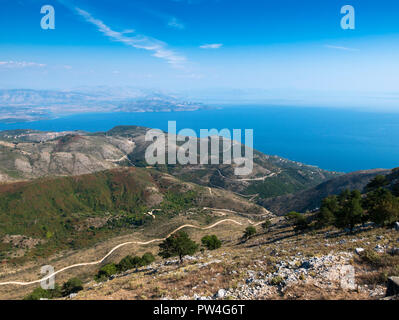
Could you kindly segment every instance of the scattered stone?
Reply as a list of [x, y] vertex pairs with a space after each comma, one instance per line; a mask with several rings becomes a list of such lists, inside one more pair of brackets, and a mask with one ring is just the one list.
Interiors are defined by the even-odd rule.
[[374, 249], [377, 253], [383, 253], [385, 252], [385, 248], [381, 245], [379, 244], [378, 243]]
[[77, 296], [77, 293], [71, 293], [69, 296], [70, 300], [71, 299]]
[[356, 248], [355, 251], [357, 254], [360, 254], [366, 250], [363, 248]]
[[221, 299], [225, 297], [226, 293], [226, 290], [224, 289], [219, 289], [217, 293], [216, 297]]
[[197, 260], [197, 258], [189, 255], [185, 256], [184, 256], [183, 260], [186, 261], [192, 261]]

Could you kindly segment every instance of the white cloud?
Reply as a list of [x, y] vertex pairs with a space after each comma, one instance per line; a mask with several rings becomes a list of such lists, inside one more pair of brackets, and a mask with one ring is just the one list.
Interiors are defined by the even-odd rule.
[[326, 48], [339, 50], [346, 51], [359, 51], [358, 49], [352, 48], [341, 46], [329, 45], [325, 45]]
[[11, 61], [0, 61], [0, 67], [14, 68], [18, 68], [37, 67], [44, 67], [47, 65], [45, 64], [37, 63], [33, 62], [21, 61], [15, 61], [9, 60]]
[[123, 43], [134, 48], [148, 50], [146, 51], [151, 51], [153, 56], [159, 58], [166, 60], [170, 64], [175, 67], [179, 67], [181, 68], [186, 61], [186, 58], [177, 54], [172, 50], [167, 48], [167, 44], [159, 40], [155, 39], [142, 35], [131, 36], [127, 36], [124, 34], [134, 32], [134, 30], [127, 30], [130, 32], [118, 32], [113, 30], [102, 21], [93, 17], [90, 13], [77, 7], [75, 9], [77, 13], [81, 16], [88, 22], [96, 26], [100, 32], [112, 39], [119, 42]]
[[174, 17], [172, 17], [168, 22], [168, 26], [174, 28], [179, 29], [181, 30], [185, 28], [185, 26]]
[[219, 43], [217, 44], [205, 44], [200, 46], [200, 48], [205, 49], [218, 49], [222, 47], [224, 45]]
[[123, 34], [128, 34], [135, 33], [135, 30], [133, 29], [128, 29], [121, 32]]

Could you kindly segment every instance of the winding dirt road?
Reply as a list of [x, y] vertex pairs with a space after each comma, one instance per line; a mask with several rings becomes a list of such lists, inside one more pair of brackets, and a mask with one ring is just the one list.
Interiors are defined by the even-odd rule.
[[[182, 225], [167, 235], [166, 237], [157, 239], [153, 239], [145, 242], [137, 241], [124, 242], [116, 246], [112, 249], [101, 259], [97, 261], [76, 264], [65, 267], [43, 278], [34, 281], [26, 282], [13, 281], [5, 282], [1, 282], [0, 286], [7, 285], [16, 285], [25, 286], [35, 284], [49, 279], [55, 275], [70, 269], [80, 267], [92, 265], [96, 265], [101, 263], [115, 251], [124, 246], [133, 244], [144, 245], [149, 244], [155, 242], [159, 242], [163, 241], [170, 236], [180, 230], [187, 227], [197, 229], [203, 230], [207, 230], [215, 227], [220, 224], [227, 222], [242, 226], [242, 223], [232, 219], [223, 219], [209, 226], [205, 227], [201, 227], [189, 224]], [[248, 222], [252, 225], [258, 225], [263, 222], [255, 223], [248, 219]]]

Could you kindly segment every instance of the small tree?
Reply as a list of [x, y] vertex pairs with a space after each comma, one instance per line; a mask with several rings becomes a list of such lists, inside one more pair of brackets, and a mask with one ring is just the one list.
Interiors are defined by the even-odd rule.
[[256, 228], [253, 226], [248, 226], [245, 230], [243, 235], [243, 239], [248, 239], [252, 237], [256, 234]]
[[368, 211], [369, 219], [379, 225], [388, 225], [396, 221], [399, 217], [399, 201], [389, 190], [381, 188], [380, 188], [368, 194], [364, 202], [365, 207]]
[[286, 214], [285, 218], [289, 221], [294, 225], [295, 231], [298, 231], [306, 229], [308, 227], [308, 223], [304, 215], [301, 214], [293, 211]]
[[62, 288], [62, 292], [63, 296], [67, 296], [73, 293], [76, 293], [82, 290], [83, 290], [83, 284], [81, 280], [77, 278], [72, 278], [63, 284]]
[[198, 244], [191, 240], [186, 232], [181, 231], [174, 234], [169, 237], [165, 240], [159, 245], [160, 249], [159, 255], [164, 258], [175, 257], [173, 256], [178, 256], [180, 260], [180, 264], [183, 260], [183, 255], [189, 255], [194, 254], [198, 248]]
[[366, 191], [371, 191], [385, 186], [389, 184], [389, 182], [385, 175], [377, 175], [368, 183], [366, 187]]
[[267, 231], [271, 226], [271, 222], [270, 220], [266, 220], [265, 222], [261, 224], [262, 229], [265, 231]]
[[204, 236], [201, 240], [202, 244], [209, 250], [213, 250], [217, 249], [221, 247], [221, 241], [215, 236], [217, 235], [206, 235], [208, 236]]
[[290, 212], [285, 215], [285, 219], [290, 222], [295, 223], [295, 221], [296, 221], [301, 218], [302, 215], [300, 213], [293, 211]]
[[335, 216], [339, 210], [340, 208], [339, 202], [337, 196], [333, 195], [326, 198], [322, 200], [321, 207], [319, 211], [316, 216], [318, 226], [321, 227], [332, 225], [335, 223]]
[[361, 193], [357, 190], [350, 192], [345, 190], [339, 197], [340, 204], [341, 208], [337, 212], [335, 216], [335, 223], [336, 227], [344, 229], [345, 228], [349, 228], [352, 233], [356, 224], [364, 222], [364, 211], [362, 207], [362, 200]]
[[319, 212], [317, 214], [317, 218], [316, 216], [317, 221], [317, 225], [320, 227], [324, 227], [332, 225], [335, 221], [335, 217], [334, 212], [333, 212], [329, 209], [326, 207], [321, 207]]

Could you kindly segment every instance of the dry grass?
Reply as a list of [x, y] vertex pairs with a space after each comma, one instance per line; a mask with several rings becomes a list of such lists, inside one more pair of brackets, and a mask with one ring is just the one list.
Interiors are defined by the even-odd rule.
[[[151, 269], [143, 268], [98, 285], [92, 280], [97, 267], [72, 270], [56, 278], [58, 282], [64, 281], [73, 276], [77, 276], [86, 281], [85, 288], [76, 298], [80, 299], [152, 299], [192, 297], [194, 293], [203, 296], [213, 296], [219, 288], [237, 288], [239, 284], [245, 282], [248, 269], [257, 272], [270, 273], [275, 271], [276, 263], [282, 260], [289, 259], [300, 253], [305, 257], [323, 256], [332, 252], [352, 252], [359, 246], [371, 251], [378, 244], [393, 246], [397, 244], [398, 232], [389, 229], [369, 228], [354, 235], [342, 234], [332, 229], [328, 229], [297, 235], [290, 226], [284, 226], [279, 222], [266, 232], [257, 226], [258, 234], [245, 242], [240, 241], [245, 226], [229, 225], [220, 225], [214, 229], [206, 231], [187, 229], [188, 234], [198, 243], [205, 234], [215, 234], [224, 242], [220, 249], [196, 254], [196, 260], [186, 261], [182, 264], [158, 265], [162, 260], [158, 257]], [[298, 285], [287, 287], [281, 292], [265, 296], [258, 296], [262, 299], [370, 299], [370, 295], [360, 291], [345, 291], [338, 288], [321, 288], [308, 281], [299, 281]], [[378, 254], [377, 262], [354, 254], [353, 264], [356, 271], [356, 280], [358, 284], [381, 285], [387, 276], [394, 275], [398, 270], [399, 258], [385, 254]], [[116, 244], [133, 239], [146, 239], [145, 230], [140, 230], [134, 234], [112, 239], [88, 250], [70, 253], [62, 257], [54, 257], [51, 263], [57, 268], [76, 262], [95, 260]], [[145, 246], [124, 247], [111, 256], [108, 262], [116, 262], [128, 254], [140, 255], [148, 251], [156, 255], [158, 250], [158, 243]], [[0, 288], [0, 297], [5, 298], [21, 298], [34, 288]], [[36, 273], [39, 268], [30, 266], [12, 277], [30, 279], [40, 276]], [[191, 221], [186, 217], [176, 217], [166, 229]], [[152, 237], [161, 230], [151, 230]], [[203, 266], [204, 262], [210, 264]]]

